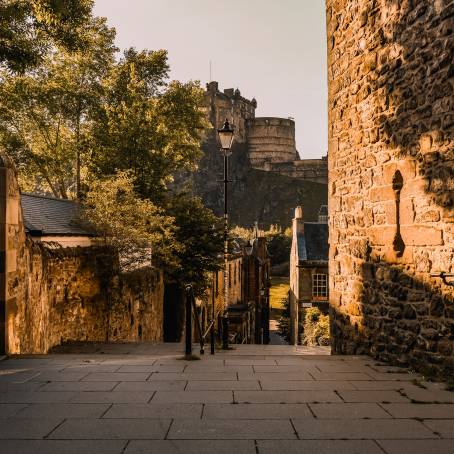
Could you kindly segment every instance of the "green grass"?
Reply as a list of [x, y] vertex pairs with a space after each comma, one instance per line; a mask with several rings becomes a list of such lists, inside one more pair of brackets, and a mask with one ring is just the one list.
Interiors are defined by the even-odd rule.
[[270, 305], [272, 309], [283, 309], [282, 300], [286, 298], [289, 288], [289, 277], [271, 277], [270, 300]]

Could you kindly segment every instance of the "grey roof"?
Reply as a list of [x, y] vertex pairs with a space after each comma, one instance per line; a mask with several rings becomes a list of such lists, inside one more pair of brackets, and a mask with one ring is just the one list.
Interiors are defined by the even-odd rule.
[[325, 223], [314, 223], [304, 222], [304, 233], [297, 234], [297, 244], [299, 261], [328, 261], [328, 225]]
[[82, 225], [80, 218], [80, 212], [79, 205], [73, 201], [48, 197], [32, 194], [27, 194], [23, 193], [21, 196], [21, 202], [23, 211], [25, 228], [28, 233], [32, 235], [47, 236], [56, 235], [79, 236], [91, 236], [93, 234], [88, 227]]

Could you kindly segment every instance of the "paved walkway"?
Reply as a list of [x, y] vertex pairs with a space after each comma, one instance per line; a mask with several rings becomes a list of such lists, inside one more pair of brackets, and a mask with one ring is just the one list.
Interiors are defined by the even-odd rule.
[[0, 453], [5, 454], [41, 453], [70, 454], [139, 454], [258, 454], [322, 454], [400, 454], [405, 451], [414, 454], [454, 454], [454, 393], [444, 391], [442, 385], [424, 383], [421, 377], [396, 368], [384, 366], [367, 357], [333, 357], [324, 349], [297, 348], [288, 346], [243, 346], [195, 361], [178, 360], [180, 346], [173, 345], [142, 345], [95, 346], [71, 350], [78, 353], [4, 360], [0, 365]]
[[270, 319], [270, 344], [273, 345], [288, 345], [288, 344], [284, 339], [284, 338], [280, 336], [279, 331], [278, 325], [278, 321], [274, 319]]

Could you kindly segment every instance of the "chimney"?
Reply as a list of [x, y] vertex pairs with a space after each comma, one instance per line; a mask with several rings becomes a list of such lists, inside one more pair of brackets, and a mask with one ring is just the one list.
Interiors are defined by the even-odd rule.
[[293, 234], [304, 233], [304, 227], [303, 210], [302, 206], [298, 206], [295, 208], [295, 212], [293, 222]]

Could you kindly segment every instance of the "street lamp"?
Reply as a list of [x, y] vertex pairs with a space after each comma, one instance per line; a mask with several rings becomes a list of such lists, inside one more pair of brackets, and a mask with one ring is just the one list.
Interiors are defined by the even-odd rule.
[[229, 287], [228, 253], [228, 196], [227, 192], [229, 180], [228, 179], [228, 157], [231, 153], [231, 149], [234, 137], [234, 131], [226, 118], [223, 128], [217, 130], [220, 144], [220, 150], [223, 154], [224, 160], [224, 177], [223, 181], [224, 185], [224, 264], [225, 268], [224, 275], [224, 310], [222, 322], [222, 343], [223, 349], [228, 349], [228, 309]]
[[252, 254], [253, 250], [253, 245], [251, 240], [247, 242], [244, 248], [247, 255], [250, 256]]

